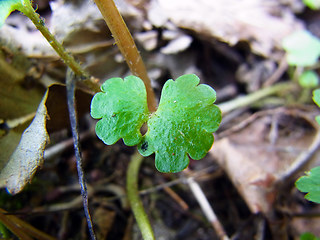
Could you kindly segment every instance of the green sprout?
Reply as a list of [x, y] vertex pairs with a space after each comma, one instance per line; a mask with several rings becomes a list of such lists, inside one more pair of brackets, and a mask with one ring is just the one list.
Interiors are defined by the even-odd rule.
[[[313, 101], [318, 105], [316, 106], [320, 107], [320, 89], [317, 89], [313, 91]], [[320, 125], [320, 115], [317, 115], [319, 116], [315, 116], [317, 117], [315, 118], [319, 125]]]
[[298, 80], [301, 87], [305, 88], [310, 89], [317, 87], [319, 83], [319, 79], [318, 75], [315, 71], [311, 70], [306, 70], [308, 71], [305, 71], [300, 75]]
[[[320, 203], [320, 166], [313, 168], [310, 171], [306, 172], [306, 175], [301, 177], [297, 180], [295, 184], [298, 189], [302, 192], [307, 192], [306, 196], [304, 197], [310, 201], [312, 201], [318, 203]], [[320, 89], [317, 89], [313, 91], [313, 100], [320, 108]], [[316, 115], [316, 120], [320, 126], [320, 115], [318, 115], [317, 117]]]
[[0, 27], [3, 25], [6, 19], [10, 14], [12, 12], [16, 10], [22, 10], [25, 4], [28, 4], [26, 3], [30, 1], [29, 0], [25, 1], [21, 0], [1, 0], [0, 3]]
[[294, 66], [299, 66], [304, 67], [311, 66], [317, 63], [318, 59], [320, 55], [320, 40], [316, 37], [306, 30], [300, 30], [288, 36], [283, 40], [282, 44], [284, 49], [287, 53], [287, 60], [289, 65]]
[[318, 67], [317, 63], [320, 56], [320, 39], [313, 35], [309, 31], [305, 30], [300, 30], [291, 34], [284, 39], [282, 43], [283, 47], [287, 54], [286, 55], [287, 61], [290, 67], [288, 72], [292, 79], [298, 83], [302, 88], [301, 95], [299, 101], [302, 102], [308, 102], [310, 99], [312, 90], [318, 86], [319, 82], [319, 78], [317, 72], [315, 71]]
[[299, 178], [295, 183], [297, 188], [302, 192], [307, 192], [306, 196], [304, 197], [310, 201], [312, 201], [318, 203], [320, 203], [320, 166], [318, 167], [312, 168], [310, 171], [306, 172], [306, 175]]
[[308, 7], [313, 10], [316, 10], [320, 9], [320, 0], [303, 0], [303, 3]]
[[[141, 155], [148, 156], [155, 152], [156, 168], [161, 172], [177, 172], [181, 171], [187, 167], [189, 162], [189, 156], [193, 159], [198, 160], [204, 157], [211, 147], [214, 140], [213, 134], [218, 128], [221, 121], [221, 111], [214, 103], [216, 99], [216, 93], [210, 86], [203, 84], [199, 84], [200, 80], [195, 74], [188, 74], [180, 77], [175, 80], [168, 80], [164, 85], [158, 109], [155, 113], [149, 113], [147, 106], [146, 91], [142, 81], [138, 77], [132, 76], [127, 77], [123, 80], [120, 78], [113, 78], [106, 81], [101, 87], [102, 93], [97, 93], [94, 97], [91, 104], [91, 116], [96, 119], [100, 119], [96, 126], [96, 130], [97, 136], [109, 145], [114, 143], [122, 137], [127, 146], [138, 145], [138, 149]], [[139, 130], [145, 122], [148, 124], [148, 131], [143, 137]]]

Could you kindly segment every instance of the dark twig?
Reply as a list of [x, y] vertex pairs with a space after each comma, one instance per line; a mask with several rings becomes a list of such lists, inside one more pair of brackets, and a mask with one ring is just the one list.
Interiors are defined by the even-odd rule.
[[84, 174], [82, 168], [82, 160], [81, 156], [79, 139], [78, 128], [78, 124], [76, 115], [75, 92], [75, 80], [76, 78], [74, 73], [68, 67], [66, 82], [67, 94], [67, 98], [69, 114], [73, 138], [74, 143], [75, 155], [77, 163], [77, 168], [80, 186], [81, 186], [81, 195], [82, 195], [84, 211], [86, 216], [89, 231], [91, 239], [95, 240], [96, 238], [94, 233], [93, 226], [89, 210], [88, 203], [88, 196], [86, 184], [84, 177]]

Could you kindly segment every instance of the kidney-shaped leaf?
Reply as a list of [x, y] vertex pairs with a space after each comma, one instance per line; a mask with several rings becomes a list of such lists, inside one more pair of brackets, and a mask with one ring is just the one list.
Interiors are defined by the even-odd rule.
[[177, 78], [176, 81], [168, 80], [165, 84], [163, 88], [160, 102], [157, 110], [148, 122], [148, 130], [142, 141], [138, 147], [140, 153], [144, 156], [148, 156], [155, 152], [156, 168], [161, 172], [177, 172], [181, 171], [188, 166], [189, 161], [188, 154], [193, 159], [198, 160], [204, 157], [211, 147], [215, 138], [212, 133], [216, 131], [221, 121], [221, 111], [214, 103], [216, 99], [216, 93], [210, 86], [203, 84], [199, 84], [200, 80], [195, 74], [188, 74]]
[[305, 30], [295, 32], [287, 37], [283, 40], [283, 47], [287, 52], [287, 60], [290, 65], [299, 66], [312, 66], [317, 62], [320, 55], [320, 40], [309, 32]]
[[123, 79], [119, 78], [113, 78], [106, 81], [101, 87], [102, 92], [96, 94], [91, 103], [91, 116], [96, 119], [100, 119], [96, 125], [96, 134], [106, 145], [111, 145], [118, 141], [121, 138], [123, 138], [124, 143], [129, 146], [137, 145], [141, 140], [142, 136], [139, 129], [142, 127], [143, 123], [147, 121], [149, 113], [147, 105], [146, 94], [146, 90], [144, 84], [140, 78], [133, 76], [129, 76]]
[[320, 0], [303, 0], [303, 3], [311, 9], [314, 10], [319, 10], [320, 8]]
[[300, 177], [295, 183], [297, 188], [302, 192], [306, 192], [309, 194], [306, 194], [305, 198], [311, 201], [318, 203], [320, 203], [320, 166], [318, 167], [313, 168], [308, 172], [307, 172], [305, 176]]

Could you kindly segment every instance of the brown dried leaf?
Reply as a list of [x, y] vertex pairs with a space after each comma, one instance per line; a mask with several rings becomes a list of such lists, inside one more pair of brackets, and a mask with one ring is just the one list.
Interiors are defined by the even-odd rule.
[[306, 114], [294, 115], [298, 113], [285, 109], [280, 110], [260, 116], [239, 131], [229, 136], [216, 141], [210, 153], [227, 173], [230, 178], [246, 202], [253, 213], [261, 212], [268, 213], [272, 208], [276, 198], [276, 185], [286, 171], [291, 165], [300, 153], [308, 148], [312, 141], [316, 131], [312, 126], [307, 118], [303, 118]]
[[[64, 128], [69, 127], [69, 120], [66, 96], [66, 91], [65, 86], [57, 84], [50, 86], [42, 99], [35, 116], [31, 124], [24, 132], [21, 137], [21, 128], [10, 129], [8, 133], [0, 138], [0, 145], [3, 149], [7, 149], [6, 154], [0, 154], [1, 157], [0, 188], [6, 187], [8, 191], [12, 194], [18, 193], [31, 180], [38, 167], [41, 167], [43, 163], [43, 155], [45, 147], [49, 140], [48, 132], [53, 132]], [[78, 114], [80, 116], [89, 111], [91, 98], [92, 96], [81, 91], [76, 91], [76, 98], [78, 101]], [[16, 143], [20, 138], [20, 142], [16, 148]]]
[[35, 117], [29, 127], [23, 133], [19, 144], [11, 156], [8, 162], [5, 167], [0, 174], [0, 187], [6, 187], [11, 194], [15, 194], [22, 190], [25, 185], [30, 181], [35, 172], [38, 167], [42, 165], [43, 161], [43, 152], [46, 145], [49, 140], [49, 137], [46, 128], [47, 110], [45, 104], [48, 94], [48, 90], [40, 103]]
[[[156, 11], [164, 13], [169, 20], [179, 27], [192, 30], [199, 34], [212, 38], [217, 38], [232, 45], [236, 44], [240, 41], [248, 41], [251, 46], [253, 51], [268, 57], [273, 49], [281, 47], [281, 39], [296, 29], [302, 27], [300, 22], [294, 16], [291, 11], [288, 11], [279, 1], [273, 0], [266, 1], [260, 0], [245, 0], [241, 1], [233, 0], [204, 0], [200, 1], [196, 0], [159, 0], [157, 5], [161, 10]], [[148, 17], [152, 21], [152, 15]]]
[[96, 227], [95, 231], [96, 231], [97, 240], [98, 239], [107, 239], [108, 234], [112, 228], [116, 216], [116, 212], [112, 210], [105, 209], [104, 207], [99, 207], [94, 211], [93, 220]]

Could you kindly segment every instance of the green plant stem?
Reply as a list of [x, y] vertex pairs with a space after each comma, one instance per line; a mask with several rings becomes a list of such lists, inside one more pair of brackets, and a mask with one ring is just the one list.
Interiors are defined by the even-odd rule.
[[155, 239], [153, 231], [150, 223], [146, 213], [144, 210], [142, 202], [139, 196], [138, 187], [138, 174], [143, 158], [137, 151], [132, 157], [129, 164], [127, 172], [127, 194], [132, 210], [137, 222], [141, 232], [144, 240], [153, 240]]
[[36, 27], [46, 39], [53, 48], [65, 63], [69, 67], [70, 67], [75, 74], [84, 80], [85, 84], [93, 91], [96, 92], [100, 91], [100, 88], [93, 78], [90, 78], [90, 76], [81, 66], [75, 59], [72, 55], [68, 53], [61, 43], [57, 41], [57, 40], [51, 33], [45, 25], [44, 20], [40, 18], [39, 14], [37, 14], [32, 6], [30, 1], [24, 1], [24, 6], [18, 9], [20, 11], [26, 15], [34, 24]]
[[143, 61], [140, 54], [130, 33], [128, 29], [113, 0], [94, 0], [105, 20], [120, 51], [124, 57], [133, 75], [137, 76], [143, 80], [146, 87], [147, 93], [147, 97], [148, 107], [150, 112], [154, 112], [156, 109], [156, 105], [155, 96], [153, 90], [151, 86], [151, 82], [149, 78]]
[[290, 82], [279, 83], [275, 85], [261, 89], [255, 92], [242, 97], [239, 97], [235, 99], [218, 105], [221, 110], [223, 115], [231, 111], [241, 107], [245, 107], [253, 104], [257, 101], [265, 97], [275, 94], [288, 91], [293, 89], [297, 87], [295, 83], [290, 81]]
[[10, 238], [10, 234], [8, 230], [2, 222], [0, 222], [0, 237], [4, 239], [8, 239]]

